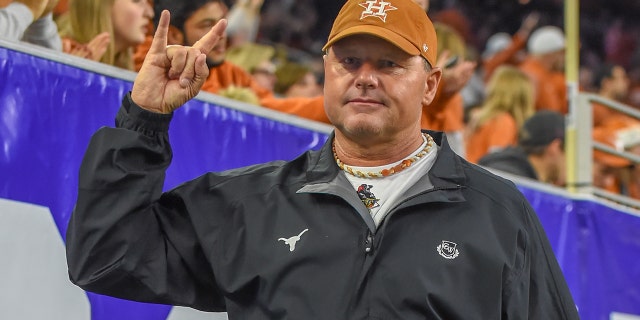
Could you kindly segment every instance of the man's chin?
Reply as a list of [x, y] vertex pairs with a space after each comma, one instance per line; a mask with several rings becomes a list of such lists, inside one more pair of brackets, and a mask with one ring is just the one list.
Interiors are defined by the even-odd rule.
[[355, 137], [365, 138], [368, 137], [373, 137], [379, 135], [382, 131], [381, 127], [379, 124], [368, 121], [352, 121], [346, 124], [341, 128], [346, 131], [351, 135]]
[[226, 57], [226, 55], [224, 54], [215, 53], [211, 53], [207, 55], [207, 61], [218, 65], [224, 62]]

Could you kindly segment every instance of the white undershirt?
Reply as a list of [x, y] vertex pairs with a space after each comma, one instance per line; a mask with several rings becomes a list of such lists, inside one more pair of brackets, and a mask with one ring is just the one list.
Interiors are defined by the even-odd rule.
[[[369, 189], [376, 199], [374, 207], [370, 208], [370, 214], [378, 227], [383, 219], [394, 206], [402, 194], [412, 186], [431, 169], [436, 158], [438, 146], [433, 142], [433, 146], [427, 154], [415, 162], [407, 168], [399, 172], [386, 177], [378, 178], [363, 178], [354, 176], [345, 172], [345, 174], [357, 193], [359, 187], [364, 184], [370, 186]], [[371, 167], [365, 167], [349, 166], [355, 170], [361, 171], [365, 173], [370, 172], [379, 172], [384, 169], [400, 164], [403, 160], [381, 166]], [[411, 158], [420, 152], [425, 148], [427, 141], [426, 141], [410, 155], [406, 158]]]

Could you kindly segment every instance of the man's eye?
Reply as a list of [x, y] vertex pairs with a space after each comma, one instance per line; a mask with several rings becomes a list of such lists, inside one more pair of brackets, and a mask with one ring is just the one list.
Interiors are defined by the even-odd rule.
[[393, 68], [399, 66], [394, 61], [388, 60], [383, 60], [380, 62], [380, 66], [383, 68]]
[[357, 59], [352, 57], [348, 57], [343, 59], [343, 64], [348, 65], [354, 65], [356, 63]]
[[346, 57], [341, 60], [341, 64], [343, 68], [350, 70], [358, 69], [361, 64], [359, 59], [352, 57]]

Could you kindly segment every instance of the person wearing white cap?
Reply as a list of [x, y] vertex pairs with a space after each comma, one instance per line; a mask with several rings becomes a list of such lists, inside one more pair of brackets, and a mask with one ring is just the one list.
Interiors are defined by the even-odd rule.
[[532, 78], [536, 87], [536, 110], [551, 110], [566, 114], [568, 109], [566, 82], [564, 74], [564, 67], [565, 37], [563, 32], [560, 28], [553, 26], [543, 26], [534, 31], [529, 38], [527, 44], [528, 56], [519, 67]]
[[482, 55], [481, 69], [483, 73], [483, 78], [485, 82], [489, 80], [495, 69], [504, 64], [519, 65], [524, 59], [524, 50], [532, 30], [537, 24], [539, 20], [539, 13], [533, 12], [524, 19], [521, 26], [517, 32], [512, 36], [507, 33], [499, 32], [489, 37]]
[[70, 279], [83, 289], [127, 299], [184, 306], [210, 311], [227, 311], [229, 319], [569, 319], [578, 319], [578, 313], [553, 251], [534, 210], [514, 184], [471, 164], [452, 151], [443, 132], [420, 130], [421, 105], [432, 102], [443, 71], [435, 65], [437, 50], [436, 32], [426, 13], [411, 0], [347, 0], [337, 17], [324, 49], [325, 109], [335, 129], [321, 148], [289, 161], [277, 161], [221, 172], [210, 172], [163, 193], [164, 176], [172, 158], [168, 132], [173, 112], [198, 93], [207, 76], [206, 54], [222, 36], [227, 20], [222, 20], [192, 46], [166, 46], [169, 14], [163, 11], [151, 48], [129, 94], [124, 97], [114, 128], [101, 127], [93, 136], [80, 169], [78, 199], [67, 232], [67, 253]]

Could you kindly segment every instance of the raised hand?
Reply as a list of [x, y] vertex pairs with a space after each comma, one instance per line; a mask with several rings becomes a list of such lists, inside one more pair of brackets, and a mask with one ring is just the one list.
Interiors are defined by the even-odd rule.
[[91, 55], [90, 59], [92, 59], [96, 61], [100, 61], [105, 53], [111, 40], [109, 32], [104, 32], [99, 34], [95, 37], [86, 45]]
[[206, 63], [206, 56], [216, 44], [222, 36], [227, 24], [225, 19], [220, 21], [206, 34], [191, 47], [175, 45], [167, 46], [167, 36], [170, 16], [169, 11], [163, 10], [150, 49], [134, 82], [131, 97], [136, 104], [149, 111], [160, 113], [170, 113], [197, 95], [209, 73]]
[[435, 65], [443, 70], [443, 80], [444, 86], [443, 90], [444, 94], [449, 95], [454, 94], [461, 90], [471, 78], [475, 70], [477, 64], [472, 61], [465, 60], [459, 57], [457, 62], [454, 65], [447, 68], [445, 66], [451, 56], [451, 52], [448, 50], [443, 50]]

